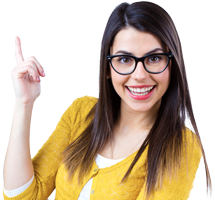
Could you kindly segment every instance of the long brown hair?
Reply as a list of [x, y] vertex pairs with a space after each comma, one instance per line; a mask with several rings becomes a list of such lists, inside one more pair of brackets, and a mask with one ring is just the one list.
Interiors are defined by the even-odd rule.
[[180, 41], [176, 28], [171, 18], [166, 11], [156, 4], [148, 2], [138, 2], [130, 4], [123, 3], [116, 7], [112, 13], [107, 23], [104, 33], [102, 41], [100, 60], [99, 95], [98, 101], [88, 114], [86, 120], [92, 119], [87, 127], [78, 138], [71, 143], [63, 153], [63, 162], [68, 170], [70, 179], [76, 170], [80, 167], [79, 182], [82, 180], [83, 176], [89, 172], [91, 168], [97, 153], [102, 150], [107, 140], [113, 141], [113, 129], [120, 110], [120, 98], [113, 87], [111, 80], [106, 78], [110, 71], [108, 62], [106, 57], [110, 52], [110, 48], [117, 33], [121, 30], [129, 26], [143, 32], [147, 32], [156, 36], [167, 46], [174, 56], [172, 60], [171, 73], [171, 78], [169, 86], [166, 92], [162, 98], [162, 102], [155, 122], [147, 137], [140, 148], [133, 161], [123, 178], [121, 182], [126, 181], [132, 169], [144, 151], [147, 145], [149, 145], [147, 159], [147, 178], [146, 182], [147, 196], [155, 189], [157, 184], [162, 178], [164, 170], [168, 168], [168, 170], [178, 168], [180, 165], [182, 146], [182, 133], [185, 129], [185, 121], [186, 115], [190, 120], [200, 145], [204, 160], [207, 180], [207, 188], [211, 186], [211, 181], [203, 147], [201, 141], [193, 113], [188, 86]]

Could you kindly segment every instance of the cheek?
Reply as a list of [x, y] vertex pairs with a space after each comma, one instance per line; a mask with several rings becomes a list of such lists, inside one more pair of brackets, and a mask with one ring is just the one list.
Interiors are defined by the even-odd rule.
[[125, 76], [121, 75], [114, 71], [114, 70], [111, 66], [110, 68], [112, 83], [116, 91], [118, 91], [124, 87], [124, 85], [128, 78], [128, 76]]
[[118, 86], [119, 88], [119, 84], [122, 82], [121, 79], [123, 77], [119, 77], [119, 73], [118, 75], [113, 69], [111, 72], [111, 78], [113, 86], [114, 86], [114, 87], [116, 91]]
[[154, 81], [155, 79], [158, 84], [158, 87], [159, 85], [161, 90], [163, 90], [161, 91], [165, 93], [169, 85], [170, 81], [170, 71], [168, 67], [165, 71], [159, 74], [157, 75], [159, 76], [154, 75]]

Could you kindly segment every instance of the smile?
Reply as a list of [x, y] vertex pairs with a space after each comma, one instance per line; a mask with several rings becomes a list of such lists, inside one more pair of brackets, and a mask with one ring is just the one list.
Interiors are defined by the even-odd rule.
[[136, 88], [128, 87], [127, 85], [127, 87], [132, 94], [137, 96], [141, 96], [146, 95], [152, 91], [155, 86], [148, 87], [142, 88]]

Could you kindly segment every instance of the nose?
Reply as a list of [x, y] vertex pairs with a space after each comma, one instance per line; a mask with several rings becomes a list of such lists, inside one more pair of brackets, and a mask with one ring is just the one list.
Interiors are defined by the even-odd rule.
[[149, 76], [149, 74], [145, 69], [143, 64], [140, 60], [137, 64], [135, 71], [131, 74], [132, 78], [138, 81], [141, 81], [148, 78]]

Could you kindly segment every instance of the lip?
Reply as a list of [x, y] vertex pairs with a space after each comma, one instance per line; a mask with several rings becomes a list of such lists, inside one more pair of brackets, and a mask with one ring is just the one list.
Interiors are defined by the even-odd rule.
[[156, 85], [135, 85], [133, 86], [125, 86], [127, 87], [138, 88], [142, 88], [154, 86]]
[[[145, 100], [149, 98], [150, 98], [153, 93], [154, 90], [156, 86], [146, 95], [139, 96], [133, 95], [130, 91], [126, 85], [126, 88], [129, 94], [133, 99], [140, 100]], [[134, 86], [129, 86], [132, 87]], [[150, 87], [150, 86], [146, 86], [149, 87]], [[152, 86], [154, 85], [150, 85]], [[140, 87], [139, 85], [138, 87]], [[145, 85], [144, 87], [146, 87]]]

